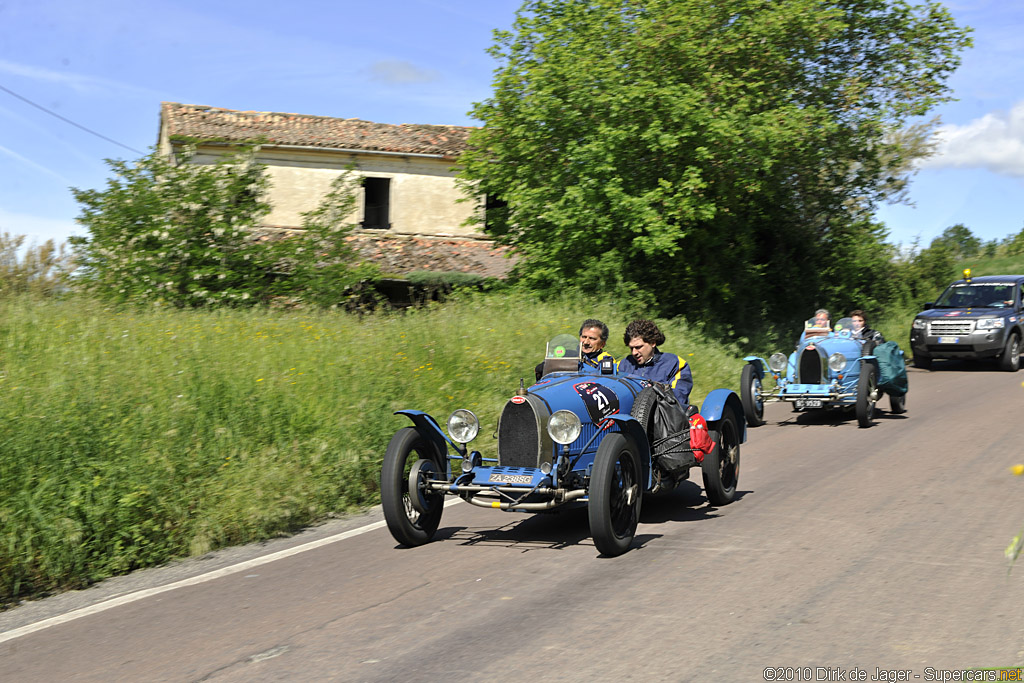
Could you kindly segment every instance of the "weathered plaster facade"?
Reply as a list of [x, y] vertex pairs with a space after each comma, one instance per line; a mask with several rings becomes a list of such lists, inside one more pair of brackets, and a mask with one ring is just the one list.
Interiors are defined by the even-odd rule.
[[[269, 230], [293, 230], [301, 227], [301, 214], [316, 208], [334, 179], [350, 167], [368, 180], [351, 220], [368, 229], [358, 230], [354, 240], [368, 258], [401, 253], [404, 272], [417, 269], [450, 270], [502, 276], [510, 266], [505, 250], [494, 250], [476, 227], [465, 223], [479, 207], [475, 198], [467, 198], [455, 184], [455, 166], [471, 129], [466, 127], [382, 124], [359, 120], [266, 112], [239, 111], [165, 102], [161, 107], [158, 149], [168, 156], [190, 141], [206, 141], [199, 146], [195, 162], [208, 163], [227, 152], [232, 145], [259, 140], [258, 162], [266, 165], [271, 184], [269, 199], [273, 211], [263, 220]], [[476, 260], [467, 260], [466, 254], [476, 254]], [[368, 212], [367, 201], [375, 208]]]

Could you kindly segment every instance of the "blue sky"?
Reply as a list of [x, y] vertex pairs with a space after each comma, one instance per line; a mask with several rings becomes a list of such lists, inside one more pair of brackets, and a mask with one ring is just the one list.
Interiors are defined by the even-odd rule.
[[[0, 230], [39, 241], [84, 233], [73, 221], [80, 211], [68, 188], [101, 188], [110, 176], [104, 158], [136, 159], [155, 145], [161, 100], [237, 109], [358, 118], [381, 122], [476, 125], [467, 113], [473, 103], [488, 97], [495, 63], [485, 51], [492, 42], [492, 29], [510, 27], [521, 0], [383, 0], [373, 3], [344, 0], [298, 0], [291, 4], [261, 0], [2, 0], [0, 8]], [[951, 225], [962, 223], [983, 239], [1003, 238], [1024, 228], [1024, 56], [1018, 37], [1024, 32], [1024, 9], [1009, 0], [945, 3], [961, 25], [973, 26], [975, 45], [950, 81], [959, 99], [935, 111], [943, 120], [938, 154], [919, 169], [909, 194], [916, 207], [884, 207], [878, 215], [890, 229], [890, 241], [906, 244], [919, 237], [925, 244]], [[37, 107], [43, 107], [78, 125], [57, 119]]]

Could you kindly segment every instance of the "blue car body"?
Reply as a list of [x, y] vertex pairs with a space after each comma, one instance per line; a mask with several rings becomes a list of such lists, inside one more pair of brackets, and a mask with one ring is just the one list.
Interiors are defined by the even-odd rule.
[[[650, 380], [616, 373], [611, 362], [598, 371], [578, 365], [578, 348], [562, 352], [568, 340], [562, 339], [562, 346], [550, 344], [545, 376], [533, 386], [521, 386], [503, 405], [496, 430], [496, 451], [476, 451], [448, 433], [435, 418], [419, 410], [401, 410], [396, 412], [409, 418], [420, 440], [430, 443], [421, 447], [420, 459], [433, 460], [414, 472], [406, 465], [399, 474], [397, 463], [388, 471], [388, 458], [401, 458], [390, 445], [382, 475], [382, 502], [388, 515], [386, 496], [396, 496], [395, 482], [402, 486], [401, 495], [410, 499], [404, 520], [397, 504], [393, 504], [389, 527], [398, 542], [412, 546], [428, 540], [432, 533], [416, 534], [406, 526], [408, 519], [432, 510], [428, 504], [443, 495], [455, 495], [474, 505], [507, 511], [532, 512], [551, 510], [565, 506], [595, 503], [592, 488], [595, 465], [614, 480], [635, 465], [635, 474], [624, 473], [630, 484], [611, 484], [611, 504], [603, 498], [601, 504], [615, 506], [614, 495], [621, 495], [620, 507], [638, 506], [643, 494], [667, 490], [688, 477], [688, 472], [669, 481], [661, 471], [649, 438], [650, 410], [639, 412], [638, 400], [650, 404]], [[723, 503], [731, 501], [738, 472], [739, 444], [747, 439], [740, 397], [727, 388], [710, 391], [699, 409], [717, 443], [716, 452], [701, 465], [707, 491], [725, 467], [732, 487]], [[579, 435], [569, 443], [554, 442], [547, 426], [553, 415], [566, 410], [579, 421]], [[595, 542], [604, 554], [614, 555], [625, 550], [623, 537], [602, 544], [595, 533]], [[604, 444], [612, 434], [619, 450], [627, 443], [628, 458], [619, 456], [613, 466], [605, 461], [618, 457]], [[707, 461], [715, 460], [718, 472], [708, 472]], [[467, 411], [463, 411], [462, 419], [476, 419]], [[552, 347], [561, 350], [556, 357]], [[721, 494], [721, 481], [715, 489]]]
[[[874, 341], [855, 338], [851, 318], [843, 318], [831, 329], [807, 327], [799, 338], [796, 349], [782, 362], [783, 354], [774, 354], [770, 360], [755, 356], [744, 357], [747, 363], [741, 379], [741, 396], [749, 424], [754, 427], [763, 422], [763, 405], [770, 402], [788, 402], [797, 410], [856, 408], [861, 426], [870, 426], [875, 405], [882, 392], [878, 388], [879, 368], [877, 359], [871, 352], [875, 345]], [[769, 375], [774, 381], [774, 388], [767, 387]]]

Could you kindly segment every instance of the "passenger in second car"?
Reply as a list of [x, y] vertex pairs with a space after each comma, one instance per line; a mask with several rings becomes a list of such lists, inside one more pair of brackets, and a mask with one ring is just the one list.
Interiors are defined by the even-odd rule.
[[878, 331], [867, 327], [864, 310], [858, 309], [851, 312], [850, 316], [853, 326], [852, 336], [856, 339], [873, 340], [878, 343], [885, 343], [884, 336]]

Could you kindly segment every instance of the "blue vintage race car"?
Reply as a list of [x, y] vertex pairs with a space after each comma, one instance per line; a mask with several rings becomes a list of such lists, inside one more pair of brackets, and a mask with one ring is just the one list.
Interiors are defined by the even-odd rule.
[[502, 407], [496, 432], [496, 453], [485, 453], [468, 448], [481, 429], [477, 416], [467, 409], [455, 410], [447, 419], [447, 433], [431, 415], [417, 410], [400, 410], [413, 424], [397, 431], [389, 443], [381, 468], [381, 501], [388, 528], [400, 544], [417, 547], [430, 541], [438, 528], [446, 495], [458, 496], [474, 505], [505, 511], [532, 512], [553, 510], [573, 505], [587, 505], [591, 534], [599, 552], [610, 557], [626, 552], [632, 544], [644, 496], [670, 490], [689, 477], [689, 467], [700, 466], [708, 502], [716, 507], [731, 502], [736, 494], [741, 444], [746, 439], [742, 405], [735, 392], [716, 388], [704, 400], [699, 414], [706, 421], [707, 433], [694, 435], [714, 443], [699, 466], [690, 443], [690, 418], [682, 419], [683, 429], [664, 438], [665, 417], [697, 412], [695, 408], [675, 405], [671, 393], [641, 377], [618, 374], [610, 361], [595, 369], [582, 366], [578, 338], [563, 334], [548, 342], [541, 381], [529, 387], [520, 386]]
[[[881, 376], [874, 340], [854, 339], [852, 318], [843, 318], [832, 328], [818, 328], [809, 320], [794, 352], [787, 357], [781, 353], [774, 354], [766, 361], [758, 356], [748, 356], [741, 377], [741, 397], [748, 426], [758, 426], [764, 423], [764, 403], [776, 401], [790, 402], [795, 410], [824, 409], [854, 409], [860, 427], [871, 427], [876, 403], [884, 393], [889, 393], [891, 413], [905, 412], [905, 387], [901, 392], [887, 387], [888, 378]], [[775, 387], [770, 390], [764, 385], [769, 374], [774, 378]]]

